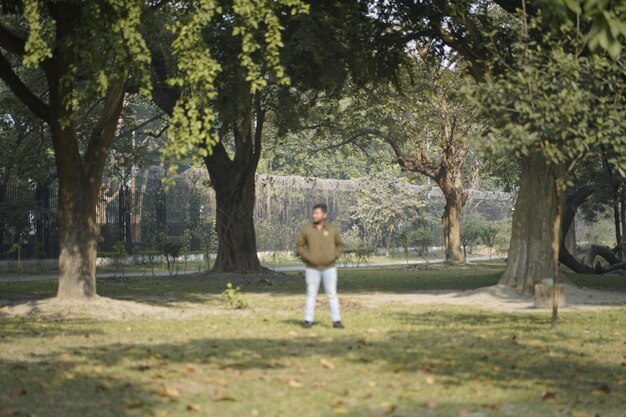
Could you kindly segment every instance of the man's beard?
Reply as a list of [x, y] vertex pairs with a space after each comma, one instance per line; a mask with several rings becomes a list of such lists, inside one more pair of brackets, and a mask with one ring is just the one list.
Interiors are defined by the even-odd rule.
[[318, 221], [314, 220], [313, 221], [312, 220], [313, 224], [317, 225], [321, 223], [323, 220], [323, 219], [319, 220], [316, 220]]

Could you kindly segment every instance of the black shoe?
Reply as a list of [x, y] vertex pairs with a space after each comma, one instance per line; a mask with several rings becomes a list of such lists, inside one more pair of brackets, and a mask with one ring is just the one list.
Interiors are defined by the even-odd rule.
[[344, 329], [345, 328], [343, 324], [342, 325], [341, 321], [334, 321], [333, 324], [333, 328], [342, 329]]
[[304, 321], [303, 326], [302, 324], [303, 328], [311, 328], [313, 324], [313, 322], [308, 321]]

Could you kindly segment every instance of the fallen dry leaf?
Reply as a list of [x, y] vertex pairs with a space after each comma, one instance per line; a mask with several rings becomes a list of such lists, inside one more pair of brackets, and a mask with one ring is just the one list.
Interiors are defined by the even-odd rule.
[[197, 412], [200, 411], [200, 406], [196, 404], [190, 404], [186, 406], [187, 411], [193, 412]]
[[323, 358], [323, 359], [320, 360], [321, 365], [325, 368], [330, 369], [334, 369], [335, 367], [335, 365], [329, 360]]
[[333, 412], [336, 414], [348, 414], [348, 410], [345, 408], [341, 407], [337, 407], [333, 409]]
[[592, 417], [592, 414], [588, 412], [580, 410], [570, 410], [570, 416], [573, 417]]
[[229, 396], [222, 396], [215, 399], [214, 398], [214, 402], [231, 401], [235, 401], [237, 400], [233, 397]]
[[610, 386], [606, 384], [602, 384], [596, 388], [596, 390], [607, 394], [610, 394], [611, 392], [612, 391]]
[[228, 383], [225, 379], [221, 378], [217, 380], [213, 380], [213, 379], [208, 378], [204, 381], [208, 384], [213, 384], [223, 386], [228, 386]]
[[545, 401], [548, 400], [552, 400], [556, 398], [556, 394], [555, 392], [547, 391], [542, 395], [541, 399]]
[[426, 381], [426, 383], [430, 385], [434, 384], [434, 378], [432, 376], [428, 376], [425, 381]]
[[157, 395], [174, 399], [179, 399], [180, 395], [177, 389], [172, 387], [166, 387], [161, 390], [157, 392]]
[[27, 394], [26, 390], [22, 388], [18, 389], [17, 389], [10, 391], [9, 396], [14, 399], [23, 396]]
[[129, 409], [137, 409], [142, 407], [143, 406], [143, 402], [140, 400], [133, 400], [125, 405], [126, 408]]
[[431, 409], [433, 409], [437, 407], [437, 403], [433, 400], [429, 400], [422, 404], [424, 408]]
[[97, 392], [104, 392], [109, 390], [109, 388], [106, 384], [101, 382], [96, 385], [95, 390]]
[[299, 388], [304, 386], [304, 385], [301, 381], [296, 379], [293, 379], [288, 382], [288, 384], [292, 387]]

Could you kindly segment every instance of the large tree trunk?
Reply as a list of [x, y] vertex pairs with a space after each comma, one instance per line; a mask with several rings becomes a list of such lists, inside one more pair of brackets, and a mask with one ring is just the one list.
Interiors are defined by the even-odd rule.
[[603, 148], [603, 162], [612, 186], [612, 200], [616, 245], [618, 249], [618, 255], [621, 259], [621, 252], [623, 240], [621, 223], [620, 204], [621, 199], [623, 205], [623, 195], [620, 191], [622, 180], [614, 174], [613, 169], [609, 161], [606, 149]]
[[574, 255], [577, 253], [577, 241], [575, 221], [573, 221], [569, 228], [566, 232], [563, 240], [563, 244], [566, 250], [570, 253]]
[[[63, 105], [51, 106], [51, 115], [50, 126], [53, 142], [59, 186], [59, 281], [57, 297], [65, 299], [87, 299], [96, 296], [96, 256], [98, 233], [98, 226], [96, 218], [96, 203], [100, 193], [101, 179], [107, 155], [116, 130], [123, 103], [124, 80], [113, 82], [105, 97], [100, 117], [92, 128], [87, 148], [82, 157], [79, 151], [78, 138], [72, 126], [62, 126], [61, 122], [65, 116]], [[56, 88], [51, 88], [50, 103], [61, 103], [66, 94], [59, 86], [63, 77], [56, 76], [51, 84]]]
[[624, 235], [626, 235], [626, 180], [622, 179], [622, 189], [620, 201], [620, 221], [622, 224], [622, 245], [621, 250], [619, 254], [622, 261], [626, 261], [626, 239], [624, 239]]
[[211, 155], [205, 158], [205, 164], [216, 194], [216, 225], [218, 240], [218, 249], [213, 271], [249, 273], [263, 271], [257, 254], [256, 237], [253, 218], [255, 202], [255, 175], [261, 153], [262, 131], [265, 113], [260, 104], [260, 98], [256, 95], [254, 103], [255, 122], [254, 127], [251, 118], [232, 127], [235, 145], [235, 154], [231, 160], [221, 140], [216, 144]]
[[591, 187], [584, 186], [584, 187], [571, 191], [567, 195], [565, 199], [565, 205], [562, 218], [561, 233], [560, 261], [575, 272], [588, 273], [584, 265], [577, 261], [575, 257], [577, 253], [576, 243], [575, 222], [576, 214], [579, 206], [585, 202], [594, 191]]
[[465, 261], [461, 243], [461, 225], [460, 221], [461, 213], [467, 198], [467, 193], [461, 188], [441, 186], [445, 197], [446, 203], [442, 217], [444, 239], [445, 257], [447, 262], [454, 263], [461, 263]]
[[[60, 188], [59, 195], [59, 237], [60, 245], [58, 298], [87, 298], [95, 296], [95, 262], [97, 231], [95, 207], [105, 162], [120, 117], [126, 74], [119, 71], [116, 77], [109, 78], [109, 86], [98, 119], [92, 127], [86, 143], [81, 143], [74, 125], [76, 117], [74, 99], [83, 93], [75, 85], [77, 69], [82, 67], [81, 57], [76, 55], [75, 42], [80, 35], [78, 23], [82, 17], [83, 6], [77, 2], [49, 2], [47, 9], [55, 24], [52, 54], [41, 62], [40, 66], [48, 84], [47, 103], [43, 101], [20, 80], [9, 62], [0, 53], [0, 76], [19, 99], [36, 115], [49, 125], [52, 139]], [[12, 38], [19, 41], [14, 53], [22, 54], [25, 50], [18, 36]]]
[[553, 221], [557, 213], [557, 207], [561, 202], [556, 201], [553, 177], [559, 178], [565, 171], [564, 167], [548, 164], [541, 153], [533, 153], [521, 159], [520, 187], [515, 206], [512, 222], [512, 235], [508, 254], [507, 267], [499, 283], [516, 288], [521, 293], [533, 294], [534, 290], [534, 285], [540, 283], [541, 279], [552, 276], [552, 237]]
[[614, 225], [616, 245], [618, 249], [618, 256], [622, 255], [621, 254], [622, 241], [623, 237], [621, 231], [620, 206], [620, 199], [619, 186], [614, 181], [613, 188], [613, 195], [612, 193], [613, 201], [613, 209]]
[[59, 282], [57, 297], [76, 299], [89, 298], [96, 295], [96, 256], [98, 232], [98, 228], [95, 216], [95, 202], [88, 197], [92, 194], [82, 186], [67, 180], [63, 175], [59, 175], [60, 184], [59, 191], [59, 246], [60, 250], [59, 259]]
[[219, 183], [215, 182], [216, 204], [216, 225], [218, 240], [217, 258], [213, 267], [213, 271], [226, 272], [257, 272], [262, 269], [257, 255], [256, 240], [253, 215], [255, 200], [255, 180], [254, 171], [240, 177], [223, 178]]

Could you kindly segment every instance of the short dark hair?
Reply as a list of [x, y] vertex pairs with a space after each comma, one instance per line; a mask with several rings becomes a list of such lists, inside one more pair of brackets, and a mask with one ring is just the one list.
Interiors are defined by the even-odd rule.
[[325, 213], [329, 212], [328, 211], [327, 205], [323, 203], [319, 203], [319, 204], [314, 205], [312, 210], [319, 209], [323, 212]]

